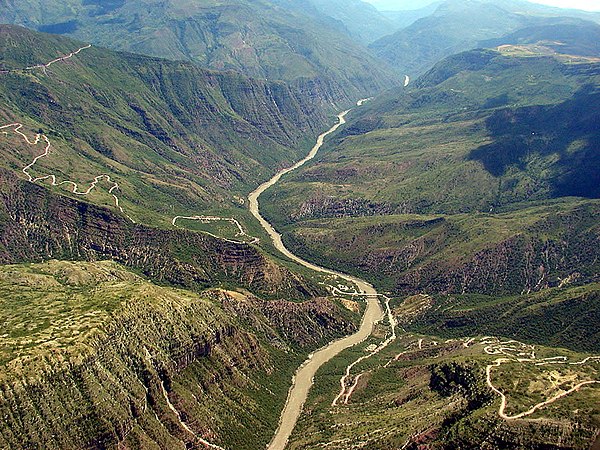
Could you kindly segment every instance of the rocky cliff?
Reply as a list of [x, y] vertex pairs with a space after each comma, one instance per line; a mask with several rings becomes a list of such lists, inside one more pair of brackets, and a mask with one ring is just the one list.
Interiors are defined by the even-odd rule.
[[600, 243], [600, 231], [595, 224], [600, 216], [597, 205], [593, 203], [543, 218], [515, 235], [462, 258], [445, 258], [419, 264], [422, 254], [431, 250], [423, 240], [418, 239], [393, 256], [397, 263], [409, 268], [398, 280], [397, 289], [402, 292], [414, 292], [420, 289], [430, 292], [451, 293], [478, 293], [492, 295], [506, 295], [532, 292], [559, 285], [563, 279], [571, 277], [573, 281], [586, 282], [598, 279], [600, 272], [597, 250]]
[[326, 219], [307, 222], [286, 237], [288, 244], [297, 251], [310, 258], [321, 258], [326, 265], [365, 275], [401, 295], [423, 292], [445, 294], [467, 294], [472, 293], [501, 296], [533, 292], [560, 285], [565, 280], [581, 284], [597, 280], [599, 275], [598, 252], [600, 237], [598, 226], [599, 215], [597, 202], [590, 201], [578, 204], [543, 207], [519, 213], [508, 213], [475, 217], [459, 216], [378, 216], [355, 219]]
[[0, 230], [0, 263], [5, 264], [52, 259], [89, 260], [112, 259], [140, 271], [157, 282], [166, 283], [197, 289], [224, 283], [234, 284], [258, 293], [270, 295], [280, 294], [298, 298], [306, 298], [320, 291], [297, 275], [271, 261], [254, 246], [220, 240], [204, 234], [181, 230], [163, 230], [133, 224], [123, 217], [115, 214], [106, 209], [53, 194], [45, 188], [20, 180], [10, 172], [2, 170], [0, 174], [1, 183], [0, 194], [1, 225]]

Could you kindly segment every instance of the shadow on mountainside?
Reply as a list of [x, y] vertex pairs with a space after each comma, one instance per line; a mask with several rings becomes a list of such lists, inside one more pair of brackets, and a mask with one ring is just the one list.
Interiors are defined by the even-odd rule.
[[[497, 178], [505, 175], [508, 170], [515, 168], [520, 171], [529, 171], [534, 163], [540, 175], [550, 185], [550, 197], [576, 196], [588, 198], [600, 198], [600, 96], [600, 91], [589, 85], [577, 92], [573, 98], [560, 104], [551, 106], [537, 106], [514, 109], [503, 109], [496, 112], [486, 120], [487, 131], [494, 142], [475, 149], [469, 155], [470, 160], [480, 161], [488, 172]], [[551, 155], [556, 155], [556, 160], [551, 159]], [[547, 161], [539, 164], [540, 159]]]

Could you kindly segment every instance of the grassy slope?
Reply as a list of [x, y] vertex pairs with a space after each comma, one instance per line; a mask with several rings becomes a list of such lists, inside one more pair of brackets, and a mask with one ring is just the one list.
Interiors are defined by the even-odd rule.
[[597, 196], [596, 186], [597, 174], [590, 170], [586, 177], [575, 176], [571, 170], [574, 165], [586, 171], [582, 158], [592, 165], [597, 157], [592, 144], [597, 135], [595, 103], [599, 69], [597, 64], [567, 65], [550, 58], [511, 58], [489, 51], [475, 51], [451, 57], [419, 80], [415, 87], [367, 105], [324, 151], [318, 162], [285, 180], [279, 189], [277, 211], [279, 222], [329, 215], [323, 200], [333, 196], [341, 206], [330, 213], [333, 217], [345, 214], [342, 206], [356, 200], [366, 204], [352, 213], [367, 215], [379, 211], [402, 213], [455, 213], [496, 209], [516, 202], [540, 200], [568, 195]]
[[562, 279], [574, 273], [579, 273], [579, 282], [588, 281], [596, 277], [599, 269], [596, 254], [598, 238], [598, 202], [566, 202], [548, 206], [540, 206], [503, 214], [415, 215], [400, 215], [378, 216], [354, 219], [315, 219], [288, 227], [287, 243], [308, 258], [317, 259], [324, 265], [367, 277], [383, 288], [401, 293], [414, 292], [475, 292], [504, 295], [517, 294], [524, 290], [558, 285]]
[[[500, 358], [512, 358], [513, 362], [492, 370], [492, 381], [507, 397], [507, 415], [518, 414], [582, 381], [598, 380], [598, 361], [586, 365], [560, 364], [539, 365], [514, 360], [528, 356], [532, 350], [530, 344], [543, 342], [545, 346], [535, 345], [535, 358], [565, 357], [571, 362], [578, 362], [591, 355], [598, 355], [600, 344], [596, 330], [598, 283], [585, 286], [558, 288], [516, 298], [485, 297], [480, 295], [431, 297], [420, 295], [392, 300], [392, 308], [398, 324], [398, 338], [378, 354], [353, 367], [347, 386], [353, 385], [358, 374], [362, 374], [348, 403], [330, 406], [339, 389], [340, 378], [348, 364], [365, 355], [365, 347], [381, 342], [389, 336], [389, 324], [383, 322], [366, 344], [345, 352], [322, 368], [291, 441], [290, 449], [324, 446], [335, 449], [362, 448], [416, 448], [420, 445], [443, 449], [480, 448], [483, 441], [488, 449], [588, 449], [597, 438], [600, 421], [598, 402], [600, 389], [590, 386], [539, 409], [525, 420], [503, 420], [498, 417], [500, 399], [485, 384], [485, 367]], [[485, 352], [484, 336], [504, 336], [504, 341], [515, 339], [528, 344], [518, 344], [513, 355], [490, 355]]]
[[435, 301], [435, 307], [428, 311], [411, 325], [410, 329], [426, 334], [442, 334], [455, 337], [460, 336], [482, 334], [499, 335], [548, 345], [561, 346], [579, 350], [600, 353], [600, 336], [597, 325], [600, 320], [600, 312], [597, 307], [600, 296], [600, 287], [598, 283], [591, 283], [583, 286], [555, 288], [521, 296], [499, 298], [474, 295], [441, 297]]
[[[36, 29], [68, 34], [74, 37], [108, 47], [172, 59], [193, 61], [207, 67], [219, 70], [234, 69], [255, 77], [292, 81], [309, 91], [326, 93], [333, 99], [343, 101], [371, 92], [379, 90], [393, 80], [380, 62], [326, 19], [320, 19], [318, 14], [307, 13], [286, 2], [252, 1], [242, 0], [210, 1], [170, 0], [166, 2], [155, 0], [145, 2], [143, 9], [138, 2], [132, 0], [113, 2], [107, 5], [96, 1], [70, 1], [68, 8], [61, 2], [45, 2], [42, 15], [39, 0], [28, 0], [13, 5], [1, 13], [0, 21], [21, 24]], [[321, 85], [315, 89], [314, 82]]]
[[[569, 65], [547, 57], [506, 57], [491, 51], [476, 51], [454, 56], [420, 79], [412, 89], [372, 102], [329, 144], [319, 159], [266, 195], [265, 210], [287, 233], [287, 240], [296, 249], [327, 264], [366, 274], [391, 289], [517, 293], [536, 285], [535, 277], [544, 279], [542, 284], [579, 270], [591, 277], [598, 273], [594, 260], [598, 231], [594, 221], [597, 214], [597, 202], [568, 196], [599, 197], [596, 144], [598, 140], [596, 97], [598, 65], [591, 63]], [[558, 259], [551, 263], [545, 255], [550, 247]], [[577, 264], [560, 263], [560, 254], [564, 258], [577, 258]], [[532, 268], [521, 267], [521, 259], [536, 261]], [[486, 276], [484, 264], [496, 264], [496, 269]], [[538, 265], [544, 266], [544, 277], [536, 273]]]
[[[26, 126], [22, 129], [31, 139], [41, 129], [52, 142], [50, 156], [42, 159], [30, 170], [33, 177], [55, 173], [58, 181], [69, 180], [77, 182], [80, 190], [86, 190], [96, 175], [107, 174], [120, 185], [116, 193], [125, 212], [139, 223], [172, 229], [171, 220], [176, 215], [214, 215], [238, 218], [249, 235], [262, 237], [262, 247], [275, 254], [260, 226], [249, 214], [243, 201], [247, 193], [281, 166], [287, 166], [304, 155], [316, 134], [328, 123], [326, 107], [281, 83], [272, 83], [249, 79], [236, 73], [222, 73], [200, 69], [190, 64], [115, 52], [93, 47], [66, 61], [57, 63], [45, 70], [16, 71], [0, 75], [0, 97], [4, 102], [0, 110], [2, 124], [20, 120]], [[4, 26], [0, 29], [1, 67], [12, 70], [47, 61], [69, 53], [84, 44], [66, 38], [36, 33], [19, 27]], [[23, 177], [21, 169], [44, 150], [43, 142], [32, 148], [19, 136], [6, 128], [0, 136], [0, 151], [4, 157], [1, 164]], [[112, 185], [103, 180], [87, 197], [72, 195], [66, 185], [50, 189], [56, 193], [110, 208], [119, 214], [108, 191]], [[176, 225], [236, 239], [237, 228], [217, 225], [203, 227], [192, 221], [180, 221]], [[23, 202], [17, 214], [28, 214]], [[307, 272], [294, 266], [293, 271]]]
[[[498, 417], [499, 398], [485, 385], [485, 367], [499, 357], [485, 354], [483, 345], [475, 343], [467, 348], [463, 346], [464, 339], [446, 341], [434, 336], [403, 334], [385, 350], [355, 366], [351, 372], [352, 376], [363, 374], [348, 404], [332, 407], [331, 402], [339, 391], [339, 380], [347, 365], [366, 353], [362, 350], [367, 344], [380, 342], [388, 331], [387, 327], [381, 327], [378, 334], [363, 346], [345, 352], [322, 368], [291, 441], [290, 449], [315, 448], [322, 445], [335, 449], [364, 448], [386, 449], [399, 448], [411, 441], [409, 448], [418, 448], [419, 444], [441, 449], [479, 448], [484, 441], [489, 449], [521, 448], [532, 449], [588, 449], [599, 427], [598, 388], [589, 388], [540, 410], [530, 417], [539, 421], [502, 421]], [[557, 392], [557, 385], [551, 380], [564, 378], [561, 382], [563, 388], [574, 379], [583, 380], [597, 379], [597, 363], [584, 367], [536, 366], [516, 363], [509, 364], [494, 372], [493, 382], [507, 395], [509, 415], [521, 412]], [[587, 355], [548, 347], [537, 347], [538, 358], [565, 355], [573, 361], [579, 361]], [[396, 309], [397, 316], [402, 317], [401, 309]]]
[[[253, 342], [242, 334], [238, 336], [239, 350], [247, 353], [248, 362], [228, 375], [222, 358], [227, 355], [235, 361], [239, 358], [227, 335], [237, 324], [216, 303], [189, 292], [155, 286], [111, 262], [77, 263], [51, 261], [40, 265], [4, 266], [1, 271], [0, 291], [10, 290], [10, 297], [3, 296], [4, 325], [2, 343], [3, 389], [11, 389], [20, 376], [27, 375], [30, 386], [24, 389], [39, 402], [38, 407], [49, 409], [38, 418], [15, 389], [15, 405], [3, 401], [1, 406], [16, 422], [4, 423], [13, 430], [3, 428], [4, 444], [15, 446], [18, 439], [47, 448], [57, 448], [68, 443], [82, 448], [97, 445], [115, 445], [117, 435], [129, 445], [139, 448], [145, 445], [179, 446], [178, 439], [189, 442], [194, 440], [182, 431], [167, 408], [151, 372], [156, 369], [167, 385], [173, 403], [182, 405], [182, 410], [194, 413], [192, 428], [222, 444], [243, 437], [248, 427], [264, 441], [277, 421], [277, 414], [260, 414], [280, 405], [281, 401], [262, 395], [261, 390], [274, 389], [280, 398], [284, 398], [287, 370], [278, 371], [275, 377], [265, 376], [278, 353], [264, 343]], [[231, 436], [223, 425], [226, 415], [218, 406], [221, 402], [241, 401], [241, 397], [254, 412], [252, 419], [239, 413], [238, 420], [243, 424]], [[60, 409], [52, 410], [52, 401], [62, 401], [67, 408], [53, 437], [48, 436], [52, 414], [60, 413]], [[211, 375], [228, 378], [232, 387], [220, 392], [216, 381], [211, 387]], [[195, 350], [190, 345], [214, 345], [213, 353], [188, 357]], [[56, 380], [72, 380], [71, 401]], [[139, 339], [135, 350], [121, 335], [123, 326], [128, 327], [129, 339]], [[144, 348], [153, 354], [151, 368], [144, 367]], [[28, 427], [36, 419], [45, 424], [37, 430]], [[288, 357], [278, 363], [294, 365], [296, 359]], [[260, 402], [267, 400], [275, 403], [268, 408], [261, 408]], [[222, 342], [212, 342], [215, 333], [222, 334]], [[195, 403], [189, 392], [195, 393], [202, 404]], [[134, 421], [128, 418], [128, 407], [132, 409]], [[200, 382], [210, 389], [203, 391], [198, 388]], [[104, 369], [104, 373], [94, 371], [94, 365]], [[124, 432], [111, 436], [120, 426]], [[189, 362], [181, 363], [179, 358], [188, 358]]]

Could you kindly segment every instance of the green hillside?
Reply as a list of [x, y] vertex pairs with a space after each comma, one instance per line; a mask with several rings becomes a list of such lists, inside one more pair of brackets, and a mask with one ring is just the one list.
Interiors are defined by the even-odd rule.
[[[229, 448], [254, 449], [267, 443], [277, 424], [279, 411], [285, 400], [292, 372], [309, 351], [334, 336], [353, 327], [340, 314], [338, 307], [324, 300], [309, 302], [303, 308], [286, 301], [266, 302], [247, 293], [215, 289], [199, 293], [159, 286], [109, 261], [87, 263], [52, 260], [41, 264], [5, 265], [0, 268], [1, 317], [0, 336], [0, 410], [4, 418], [0, 427], [0, 446], [4, 448], [165, 448], [182, 449], [208, 442]], [[287, 319], [285, 328], [281, 327], [280, 317]], [[318, 327], [306, 327], [306, 323], [318, 323]], [[293, 326], [293, 322], [304, 323], [303, 327]]]
[[329, 144], [315, 162], [285, 180], [266, 196], [264, 210], [281, 228], [289, 245], [306, 257], [332, 267], [363, 275], [399, 296], [416, 293], [514, 295], [559, 285], [565, 278], [582, 285], [597, 279], [600, 273], [597, 262], [600, 237], [598, 222], [599, 175], [598, 92], [600, 69], [596, 62], [583, 58], [581, 63], [528, 53], [479, 50], [451, 56], [407, 88], [369, 102]]
[[577, 21], [577, 29], [555, 25], [556, 34], [549, 28], [524, 30], [520, 36], [531, 36], [495, 50], [475, 50], [449, 56], [404, 89], [391, 90], [357, 110], [312, 163], [286, 178], [266, 196], [263, 209], [276, 224], [289, 248], [308, 259], [370, 280], [390, 298], [391, 313], [364, 345], [346, 351], [322, 367], [290, 444], [290, 448], [354, 448], [515, 449], [586, 449], [598, 447], [598, 368], [600, 345], [597, 325], [600, 315], [598, 297], [600, 233], [599, 64], [592, 52], [594, 25]]
[[289, 81], [312, 97], [326, 97], [327, 101], [346, 102], [377, 92], [395, 81], [379, 61], [360, 45], [356, 44], [345, 32], [332, 25], [331, 20], [293, 6], [295, 2], [284, 2], [236, 0], [217, 1], [209, 0], [153, 0], [142, 3], [132, 0], [103, 2], [78, 0], [43, 2], [39, 0], [27, 0], [23, 2], [11, 2], [10, 7], [0, 9], [0, 22], [17, 24], [41, 31], [63, 34], [101, 46], [171, 59], [190, 61], [207, 68], [219, 70], [235, 70], [256, 78]]
[[600, 25], [594, 22], [579, 20], [566, 21], [564, 20], [548, 20], [547, 23], [524, 28], [516, 31], [499, 39], [481, 42], [480, 45], [484, 47], [497, 47], [503, 45], [512, 45], [535, 44], [549, 48], [558, 53], [570, 55], [581, 55], [591, 57], [596, 57], [600, 56]]
[[597, 63], [566, 64], [554, 58], [534, 56], [528, 57], [505, 56], [496, 51], [473, 51], [450, 57], [406, 89], [373, 101], [355, 115], [353, 120], [324, 151], [318, 162], [290, 177], [270, 196], [275, 201], [278, 220], [282, 223], [313, 218], [399, 213], [458, 213], [478, 211], [486, 212], [524, 201], [538, 201], [565, 196], [598, 197], [598, 175], [595, 171], [598, 111], [596, 107], [600, 70]]
[[[517, 0], [453, 0], [426, 6], [436, 11], [372, 46], [408, 77], [403, 87], [362, 44], [398, 26], [400, 15], [382, 13], [360, 0], [0, 0], [0, 36], [0, 449], [279, 449], [277, 427], [293, 429], [285, 449], [522, 450], [595, 450], [600, 444], [600, 56], [593, 13], [558, 18], [565, 11]], [[301, 402], [297, 423], [281, 410]], [[247, 201], [266, 186], [258, 211]], [[284, 167], [295, 166], [254, 190]], [[487, 48], [463, 51], [484, 43]]]
[[[24, 124], [22, 132], [32, 140], [40, 129], [51, 142], [52, 152], [31, 167], [30, 174], [36, 178], [55, 173], [57, 182], [72, 180], [86, 190], [97, 175], [105, 174], [120, 185], [117, 192], [122, 210], [136, 221], [168, 225], [176, 215], [206, 214], [217, 209], [244, 211], [242, 198], [257, 184], [283, 165], [288, 165], [302, 155], [312, 139], [328, 122], [327, 114], [331, 106], [313, 100], [281, 83], [253, 80], [237, 74], [208, 71], [189, 64], [109, 51], [94, 47], [85, 49], [70, 59], [33, 70], [10, 70], [47, 62], [85, 46], [79, 42], [65, 38], [40, 34], [19, 27], [1, 26], [0, 31], [0, 67], [10, 72], [0, 74], [1, 126], [17, 122]], [[0, 135], [0, 151], [3, 156], [2, 165], [19, 173], [45, 150], [42, 142], [32, 146], [9, 126]], [[102, 178], [98, 187], [85, 197], [90, 201], [114, 207], [114, 200], [108, 193], [111, 184]], [[68, 196], [73, 185], [64, 184], [54, 189]]]
[[[332, 406], [332, 402], [340, 389], [340, 378], [349, 364], [366, 355], [365, 346], [345, 352], [322, 368], [290, 443], [289, 449], [322, 448], [345, 450], [357, 441], [363, 447], [379, 449], [405, 448], [466, 449], [486, 448], [495, 450], [514, 449], [589, 450], [597, 441], [600, 391], [595, 383], [589, 383], [580, 389], [520, 418], [508, 420], [498, 417], [502, 399], [486, 384], [486, 368], [491, 368], [491, 383], [507, 398], [504, 411], [510, 416], [526, 413], [532, 407], [565, 392], [577, 383], [597, 380], [598, 359], [590, 359], [590, 355], [546, 346], [532, 346], [525, 342], [479, 335], [449, 339], [435, 335], [399, 333], [397, 339], [380, 352], [352, 367], [346, 386], [353, 388], [348, 400]], [[408, 306], [418, 307], [419, 297], [406, 299], [394, 312], [404, 328]], [[389, 335], [389, 326], [382, 324], [368, 344], [378, 344]], [[555, 363], [544, 364], [546, 357]], [[496, 367], [498, 358], [505, 361]], [[587, 359], [588, 364], [577, 364]], [[505, 352], [499, 356], [495, 351]]]
[[600, 353], [600, 335], [597, 324], [600, 320], [600, 310], [597, 306], [600, 298], [600, 284], [591, 283], [583, 286], [554, 288], [521, 296], [501, 298], [474, 295], [454, 296], [436, 299], [436, 308], [431, 308], [413, 322], [409, 328], [424, 334], [442, 334], [449, 337], [460, 337], [480, 334], [499, 335], [531, 342], [540, 342], [550, 346], [559, 346], [597, 353]]

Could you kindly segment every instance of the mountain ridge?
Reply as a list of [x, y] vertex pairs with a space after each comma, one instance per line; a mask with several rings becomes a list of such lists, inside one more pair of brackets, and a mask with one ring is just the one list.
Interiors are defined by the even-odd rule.
[[[202, 69], [190, 63], [175, 62], [137, 55], [111, 52], [94, 46], [67, 60], [43, 68], [0, 75], [0, 96], [3, 100], [2, 125], [18, 122], [25, 125], [22, 131], [29, 136], [42, 129], [62, 161], [51, 156], [39, 160], [32, 168], [32, 174], [37, 177], [55, 173], [58, 179], [89, 182], [97, 175], [106, 174], [119, 184], [121, 205], [133, 219], [169, 226], [173, 216], [195, 214], [217, 208], [242, 209], [239, 201], [251, 187], [283, 166], [299, 158], [310, 141], [327, 122], [331, 107], [328, 95], [311, 97], [280, 82], [273, 83], [251, 79], [235, 73], [223, 73]], [[21, 68], [50, 61], [85, 45], [62, 37], [39, 34], [13, 26], [1, 26], [0, 31], [2, 53], [1, 68]], [[43, 154], [43, 147], [28, 145], [22, 137], [5, 129], [0, 139], [5, 156], [4, 166], [19, 172], [38, 155]], [[106, 204], [106, 199], [94, 190], [89, 197]], [[22, 153], [15, 153], [10, 146], [18, 148]]]
[[27, 0], [27, 3], [15, 3], [0, 14], [0, 22], [16, 23], [40, 30], [66, 34], [98, 45], [171, 59], [192, 61], [204, 67], [220, 70], [234, 69], [256, 78], [287, 81], [302, 89], [310, 90], [312, 83], [337, 84], [337, 89], [332, 87], [328, 93], [336, 103], [367, 96], [394, 82], [394, 77], [363, 47], [354, 43], [344, 32], [337, 30], [318, 15], [311, 15], [287, 6], [286, 2], [279, 4], [266, 1], [228, 0], [224, 2], [191, 3], [187, 0], [151, 1], [142, 9], [133, 1], [128, 0], [111, 3], [109, 7], [100, 2], [70, 1], [67, 7], [61, 3], [43, 5], [46, 12], [42, 15], [39, 0]]

